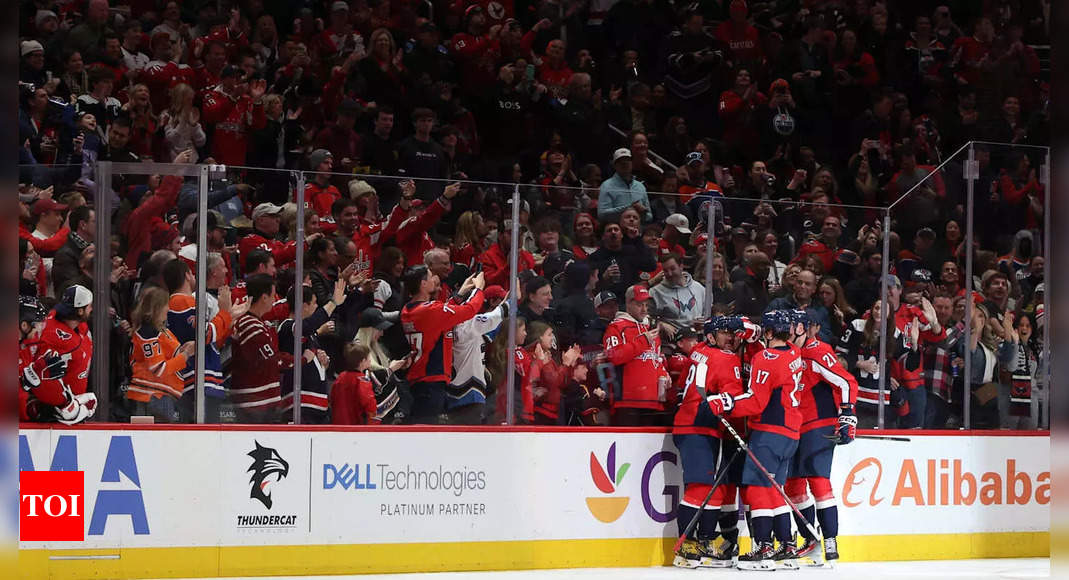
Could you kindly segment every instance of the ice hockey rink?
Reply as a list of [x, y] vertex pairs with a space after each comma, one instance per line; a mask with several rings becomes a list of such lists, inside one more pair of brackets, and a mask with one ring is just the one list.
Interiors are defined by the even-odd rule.
[[[775, 571], [774, 576], [782, 579], [805, 580], [852, 580], [860, 578], [867, 580], [947, 580], [958, 579], [981, 580], [1017, 580], [1050, 578], [1050, 560], [1046, 558], [1011, 559], [848, 563], [841, 563], [832, 568], [804, 568], [797, 570]], [[752, 572], [736, 570], [708, 569], [687, 570], [668, 567], [651, 568], [607, 568], [481, 572], [462, 572], [376, 575], [329, 576], [333, 579], [349, 578], [356, 580], [607, 580], [673, 580], [691, 578], [758, 578], [768, 576], [773, 572]], [[315, 576], [275, 577], [275, 580], [300, 580], [327, 577]]]

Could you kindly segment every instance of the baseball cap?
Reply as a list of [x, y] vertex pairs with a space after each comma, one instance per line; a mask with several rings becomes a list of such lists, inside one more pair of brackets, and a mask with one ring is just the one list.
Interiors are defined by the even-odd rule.
[[703, 246], [707, 244], [709, 239], [708, 234], [703, 233], [699, 234], [695, 241], [695, 246]]
[[93, 297], [92, 292], [83, 286], [76, 284], [67, 288], [63, 293], [60, 304], [72, 308], [82, 308], [90, 305], [93, 301]]
[[744, 228], [740, 226], [735, 226], [731, 231], [732, 236], [738, 236], [749, 237], [749, 231]]
[[355, 179], [350, 181], [348, 185], [349, 197], [355, 200], [365, 195], [377, 193], [376, 192], [375, 188], [365, 181], [359, 179]]
[[602, 291], [595, 296], [593, 301], [595, 308], [599, 307], [608, 302], [613, 301], [618, 301], [617, 296], [613, 292], [609, 291]]
[[626, 292], [626, 300], [629, 301], [641, 302], [649, 300], [650, 296], [648, 288], [641, 284], [637, 284], [628, 288]]
[[369, 308], [362, 312], [359, 319], [359, 327], [373, 327], [379, 330], [385, 330], [393, 326], [393, 322], [385, 319], [381, 310], [377, 308]]
[[484, 292], [484, 296], [487, 301], [495, 301], [504, 299], [507, 293], [501, 285], [490, 285], [485, 288]]
[[277, 205], [265, 202], [256, 206], [252, 214], [252, 220], [255, 220], [266, 215], [277, 215], [282, 213], [283, 208]]
[[890, 286], [895, 286], [901, 288], [902, 284], [899, 278], [895, 275], [888, 274], [886, 277], [887, 284]]
[[702, 154], [698, 151], [692, 151], [686, 155], [686, 164], [689, 165], [695, 164], [699, 164], [703, 162]]
[[677, 213], [676, 214], [672, 214], [665, 219], [665, 224], [673, 227], [681, 233], [684, 234], [690, 234], [692, 233], [689, 227], [689, 221], [687, 217], [681, 214]]
[[1045, 283], [1039, 283], [1035, 288], [1033, 293], [1036, 294], [1045, 294]]
[[65, 211], [69, 208], [67, 205], [59, 203], [50, 198], [43, 198], [45, 199], [40, 199], [35, 202], [32, 207], [32, 213], [35, 215], [39, 215], [51, 211]]
[[350, 9], [348, 3], [342, 0], [338, 0], [333, 2], [331, 6], [331, 11], [349, 11]]
[[619, 160], [623, 158], [632, 158], [632, 152], [627, 148], [620, 148], [615, 150], [612, 157], [612, 162], [614, 163]]
[[20, 46], [20, 56], [26, 56], [34, 52], [43, 52], [44, 50], [43, 45], [39, 41], [33, 40], [23, 41]]
[[789, 82], [782, 78], [779, 78], [772, 82], [770, 88], [770, 92], [774, 92], [778, 89], [789, 90]]
[[332, 158], [332, 154], [327, 149], [316, 149], [309, 154], [309, 165], [312, 170], [314, 170], [329, 157]]
[[478, 4], [473, 4], [466, 9], [464, 14], [465, 18], [469, 18], [476, 13], [481, 13], [485, 11], [482, 6]]
[[40, 27], [44, 21], [50, 18], [58, 20], [58, 16], [54, 11], [48, 10], [37, 10], [35, 17], [35, 26]]

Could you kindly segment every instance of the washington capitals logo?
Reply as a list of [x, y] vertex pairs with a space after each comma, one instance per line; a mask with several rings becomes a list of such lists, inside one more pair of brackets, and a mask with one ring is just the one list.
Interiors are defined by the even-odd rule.
[[267, 486], [280, 481], [288, 475], [288, 464], [278, 453], [275, 449], [264, 447], [256, 441], [254, 450], [246, 454], [254, 460], [247, 471], [253, 473], [250, 479], [251, 487], [250, 497], [260, 501], [267, 509], [271, 509], [273, 503]]
[[696, 303], [696, 298], [693, 294], [689, 300], [690, 301], [685, 302], [678, 300], [680, 299], [673, 298], [673, 301], [678, 311], [682, 313], [687, 312], [691, 310], [695, 307]]

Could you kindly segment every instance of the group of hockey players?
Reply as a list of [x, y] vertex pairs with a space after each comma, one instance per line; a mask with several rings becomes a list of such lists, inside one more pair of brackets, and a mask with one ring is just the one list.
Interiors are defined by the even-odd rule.
[[[836, 356], [831, 346], [817, 338], [821, 327], [802, 310], [774, 310], [765, 313], [758, 323], [742, 316], [713, 315], [704, 325], [704, 341], [690, 353], [680, 405], [674, 419], [673, 438], [682, 460], [685, 489], [678, 510], [680, 541], [673, 562], [678, 567], [738, 568], [745, 570], [777, 570], [837, 561], [838, 512], [830, 480], [835, 445], [849, 444], [855, 437], [857, 422], [855, 411], [858, 383]], [[740, 555], [739, 540], [740, 498], [751, 539], [752, 551]], [[803, 539], [798, 544], [791, 519]]]

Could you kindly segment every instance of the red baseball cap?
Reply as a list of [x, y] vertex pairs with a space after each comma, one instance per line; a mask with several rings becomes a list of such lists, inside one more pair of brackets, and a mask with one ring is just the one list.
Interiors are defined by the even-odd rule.
[[484, 293], [485, 299], [490, 300], [501, 300], [506, 296], [506, 292], [502, 286], [498, 285], [492, 285], [485, 288]]
[[50, 198], [44, 198], [36, 201], [32, 207], [32, 213], [35, 215], [39, 215], [51, 211], [65, 211], [69, 208], [67, 205], [59, 203]]
[[626, 294], [626, 300], [628, 301], [643, 302], [649, 300], [650, 296], [648, 288], [642, 284], [636, 284], [627, 289]]

